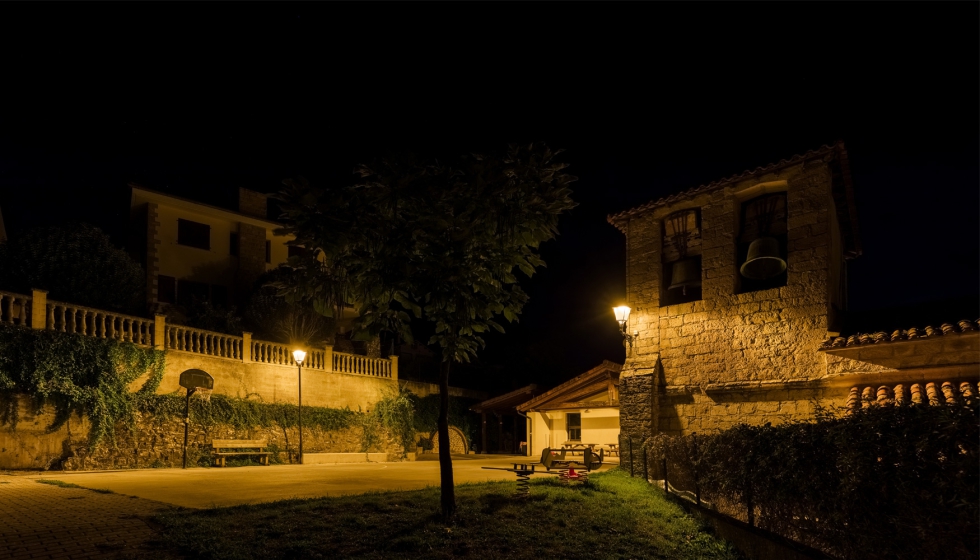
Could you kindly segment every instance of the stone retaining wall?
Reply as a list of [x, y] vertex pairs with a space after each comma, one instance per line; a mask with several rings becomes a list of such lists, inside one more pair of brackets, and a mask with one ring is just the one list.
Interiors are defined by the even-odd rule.
[[[17, 409], [19, 420], [15, 430], [8, 423], [0, 427], [0, 469], [43, 469], [88, 470], [169, 467], [182, 466], [183, 422], [177, 418], [162, 420], [149, 415], [138, 419], [135, 433], [123, 425], [116, 428], [116, 446], [105, 440], [93, 453], [88, 450], [89, 422], [74, 415], [68, 423], [51, 434], [46, 429], [54, 418], [53, 410], [46, 406], [40, 414], [33, 414], [29, 399], [23, 396], [18, 398]], [[196, 466], [198, 459], [206, 466], [209, 444], [214, 439], [267, 439], [274, 454], [271, 460], [287, 463], [294, 461], [298, 443], [298, 428], [281, 429], [277, 427], [241, 429], [228, 425], [207, 427], [192, 422], [189, 430], [188, 466]], [[358, 426], [336, 431], [326, 431], [304, 426], [304, 453], [362, 453], [362, 428]], [[382, 446], [368, 451], [388, 454], [388, 460], [400, 460], [405, 456], [402, 447], [391, 438], [382, 434]]]

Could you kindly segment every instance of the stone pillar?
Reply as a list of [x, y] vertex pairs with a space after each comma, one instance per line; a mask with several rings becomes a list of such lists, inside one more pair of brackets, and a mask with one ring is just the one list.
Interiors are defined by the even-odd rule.
[[31, 318], [31, 328], [38, 329], [42, 330], [46, 329], [47, 291], [36, 289], [32, 289], [32, 300], [31, 307], [32, 311]]
[[393, 355], [389, 357], [391, 364], [391, 376], [393, 380], [397, 381], [398, 377], [398, 355]]
[[[333, 345], [326, 345], [324, 348], [324, 368], [326, 372], [333, 372]], [[393, 378], [397, 379], [396, 374], [396, 369], [393, 362], [393, 368], [392, 374]]]
[[252, 333], [250, 332], [243, 332], [243, 338], [242, 359], [243, 363], [251, 363], [252, 361], [251, 350], [252, 352], [252, 339], [251, 341]]
[[254, 191], [239, 187], [239, 209], [240, 213], [266, 220], [268, 219], [267, 214], [267, 195]]
[[162, 314], [156, 314], [155, 319], [153, 335], [153, 346], [155, 350], [165, 350], [166, 322], [166, 315]]
[[628, 364], [623, 368], [620, 378], [620, 461], [622, 468], [635, 474], [643, 472], [644, 442], [655, 433], [656, 420], [659, 414], [657, 407], [657, 388], [658, 368], [658, 361], [651, 367], [637, 368], [635, 364]]
[[145, 259], [146, 279], [146, 298], [148, 310], [155, 310], [159, 305], [159, 285], [160, 263], [161, 227], [159, 215], [159, 204], [147, 202], [146, 215], [146, 255]]

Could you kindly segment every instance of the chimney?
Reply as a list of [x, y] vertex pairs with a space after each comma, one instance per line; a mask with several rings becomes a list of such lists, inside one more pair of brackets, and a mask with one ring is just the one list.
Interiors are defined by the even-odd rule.
[[267, 219], [267, 195], [239, 187], [239, 212], [243, 214], [259, 218], [264, 220]]

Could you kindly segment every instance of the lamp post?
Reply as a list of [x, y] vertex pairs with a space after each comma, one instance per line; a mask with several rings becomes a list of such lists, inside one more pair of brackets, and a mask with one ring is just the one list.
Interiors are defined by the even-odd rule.
[[293, 356], [298, 368], [298, 415], [299, 437], [299, 463], [303, 464], [303, 438], [302, 415], [302, 401], [301, 378], [301, 366], [306, 356], [306, 352], [300, 349], [293, 350]]
[[638, 333], [632, 335], [627, 332], [627, 324], [631, 309], [625, 305], [624, 305], [613, 308], [614, 315], [622, 330], [621, 333], [624, 338], [624, 346], [628, 346], [631, 353], [632, 350], [633, 342]]

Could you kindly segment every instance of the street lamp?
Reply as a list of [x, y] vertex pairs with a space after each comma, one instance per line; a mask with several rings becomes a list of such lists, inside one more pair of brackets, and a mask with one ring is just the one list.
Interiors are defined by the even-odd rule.
[[302, 416], [302, 401], [301, 378], [301, 366], [306, 356], [306, 352], [300, 349], [293, 350], [293, 356], [298, 368], [298, 403], [299, 447], [299, 463], [303, 464], [303, 439]]
[[613, 308], [614, 315], [622, 330], [621, 333], [624, 338], [624, 346], [628, 345], [631, 352], [632, 350], [633, 342], [638, 332], [632, 335], [627, 332], [627, 324], [631, 309], [625, 305], [624, 305]]

